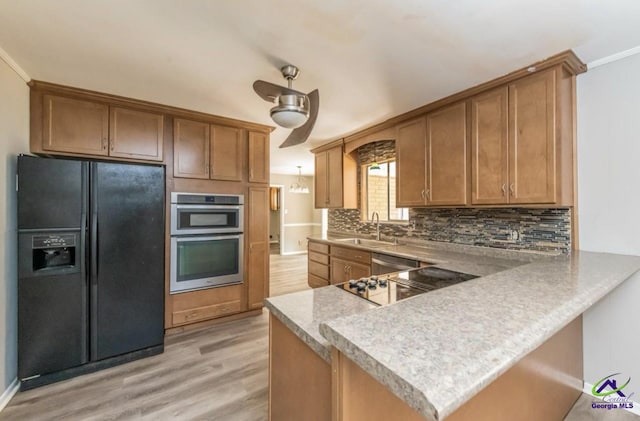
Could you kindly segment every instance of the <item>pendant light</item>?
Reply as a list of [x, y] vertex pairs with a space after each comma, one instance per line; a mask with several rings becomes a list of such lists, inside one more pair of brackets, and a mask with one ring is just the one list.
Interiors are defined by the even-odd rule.
[[298, 176], [297, 181], [290, 186], [289, 192], [292, 193], [309, 194], [310, 192], [308, 187], [302, 182], [301, 171], [301, 166], [297, 166], [298, 170]]
[[377, 161], [377, 142], [375, 142], [374, 145], [374, 160], [372, 164], [369, 168], [370, 171], [380, 170], [380, 166]]

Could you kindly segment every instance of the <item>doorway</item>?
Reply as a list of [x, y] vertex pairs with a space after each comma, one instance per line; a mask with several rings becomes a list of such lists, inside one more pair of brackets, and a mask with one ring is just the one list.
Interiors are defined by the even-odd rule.
[[269, 193], [270, 201], [269, 237], [270, 247], [270, 254], [282, 255], [282, 244], [284, 244], [284, 215], [282, 210], [284, 207], [283, 185], [271, 185]]

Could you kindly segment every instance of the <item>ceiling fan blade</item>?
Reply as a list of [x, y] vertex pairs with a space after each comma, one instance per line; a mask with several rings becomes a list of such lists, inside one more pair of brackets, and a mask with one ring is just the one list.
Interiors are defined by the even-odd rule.
[[284, 148], [304, 143], [308, 138], [315, 124], [319, 108], [319, 93], [317, 89], [308, 94], [309, 104], [310, 109], [308, 119], [306, 123], [298, 128], [294, 129], [283, 143], [278, 148]]
[[281, 86], [261, 80], [256, 80], [253, 84], [254, 91], [263, 99], [269, 102], [273, 102], [281, 95], [304, 95], [304, 93], [285, 87]]

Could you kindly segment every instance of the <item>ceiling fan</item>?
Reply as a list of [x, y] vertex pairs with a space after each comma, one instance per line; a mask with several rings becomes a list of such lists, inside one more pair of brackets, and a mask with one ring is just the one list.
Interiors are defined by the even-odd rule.
[[288, 88], [260, 80], [254, 82], [253, 87], [256, 93], [264, 100], [276, 104], [270, 111], [271, 118], [281, 127], [294, 129], [279, 148], [283, 148], [303, 143], [307, 140], [314, 126], [317, 117], [319, 105], [319, 93], [317, 89], [307, 94], [292, 89], [292, 81], [296, 79], [300, 73], [298, 68], [293, 65], [285, 65], [280, 69], [284, 78], [288, 81]]

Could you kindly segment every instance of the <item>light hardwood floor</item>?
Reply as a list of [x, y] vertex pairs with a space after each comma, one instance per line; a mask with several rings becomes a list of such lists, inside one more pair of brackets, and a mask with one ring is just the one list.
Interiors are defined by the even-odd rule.
[[[267, 419], [268, 379], [268, 318], [265, 310], [262, 315], [168, 336], [165, 341], [165, 352], [159, 355], [26, 392], [18, 393], [0, 414], [0, 420], [172, 420], [258, 421]], [[271, 296], [308, 289], [306, 284], [307, 266], [306, 255], [287, 256], [271, 255]], [[625, 411], [597, 411], [590, 409], [591, 399], [584, 394], [564, 421], [592, 420], [619, 421], [636, 421], [640, 418]]]

